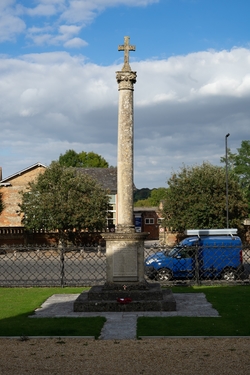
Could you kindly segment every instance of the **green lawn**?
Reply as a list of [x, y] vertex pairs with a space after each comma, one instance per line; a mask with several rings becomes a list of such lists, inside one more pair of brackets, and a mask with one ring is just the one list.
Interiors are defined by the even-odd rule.
[[[250, 286], [241, 286], [223, 287], [219, 286], [217, 287], [175, 287], [171, 289], [175, 293], [197, 293], [201, 292], [205, 293], [208, 300], [219, 313], [221, 317], [217, 318], [200, 318], [182, 317], [156, 318], [144, 317], [138, 318], [137, 327], [137, 336], [250, 336], [250, 326], [249, 322], [250, 312]], [[0, 288], [0, 336], [93, 336], [98, 337], [105, 321], [104, 317], [82, 318], [28, 318], [34, 311], [38, 307], [50, 296], [54, 294], [63, 294], [80, 293], [84, 288], [67, 288]]]
[[196, 293], [202, 292], [206, 294], [207, 299], [219, 313], [221, 317], [213, 318], [172, 317], [166, 318], [154, 317], [144, 317], [138, 318], [137, 325], [137, 335], [140, 336], [250, 336], [250, 326], [249, 322], [250, 316], [250, 286], [231, 286], [218, 287], [187, 287], [183, 288], [175, 287], [171, 289], [175, 293], [181, 292]]
[[0, 288], [0, 336], [93, 336], [98, 337], [106, 319], [102, 317], [80, 318], [28, 318], [47, 298], [54, 294], [64, 294], [81, 293], [84, 288]]

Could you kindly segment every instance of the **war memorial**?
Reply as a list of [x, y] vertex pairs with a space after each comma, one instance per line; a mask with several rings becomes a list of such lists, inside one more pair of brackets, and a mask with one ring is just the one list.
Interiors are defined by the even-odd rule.
[[130, 45], [130, 38], [125, 36], [123, 45], [118, 46], [118, 51], [124, 51], [124, 64], [121, 71], [116, 72], [116, 77], [118, 85], [119, 96], [118, 113], [118, 125], [117, 180], [118, 214], [117, 227], [114, 233], [107, 232], [102, 235], [106, 242], [106, 281], [104, 285], [94, 286], [87, 292], [81, 293], [74, 303], [74, 311], [81, 312], [130, 311], [176, 311], [176, 303], [170, 289], [162, 289], [159, 283], [149, 283], [145, 280], [144, 271], [144, 242], [147, 237], [147, 233], [135, 233], [133, 214], [134, 164], [134, 109], [133, 98], [134, 84], [136, 83], [137, 73], [131, 70], [129, 62], [129, 51], [135, 51], [135, 46]]

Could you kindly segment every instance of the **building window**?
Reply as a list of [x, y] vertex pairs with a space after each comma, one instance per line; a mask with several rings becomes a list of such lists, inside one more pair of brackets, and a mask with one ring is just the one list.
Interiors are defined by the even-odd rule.
[[116, 195], [109, 195], [110, 199], [110, 203], [108, 208], [107, 217], [107, 227], [110, 228], [114, 227], [116, 224]]
[[150, 224], [154, 224], [154, 218], [145, 218], [145, 224], [149, 225]]

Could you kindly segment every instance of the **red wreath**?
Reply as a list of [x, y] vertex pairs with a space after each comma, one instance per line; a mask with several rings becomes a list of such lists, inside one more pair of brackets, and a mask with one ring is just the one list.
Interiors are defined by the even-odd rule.
[[117, 302], [121, 304], [127, 304], [133, 301], [132, 300], [131, 298], [117, 298]]

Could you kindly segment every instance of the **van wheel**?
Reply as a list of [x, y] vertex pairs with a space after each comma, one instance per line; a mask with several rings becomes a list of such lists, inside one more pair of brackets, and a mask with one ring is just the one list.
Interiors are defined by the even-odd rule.
[[172, 279], [172, 274], [170, 270], [165, 268], [163, 268], [159, 270], [156, 277], [156, 280], [161, 281], [168, 281]]
[[236, 280], [237, 276], [236, 270], [232, 268], [230, 268], [223, 270], [223, 271], [221, 276], [222, 280], [228, 281], [232, 281]]

